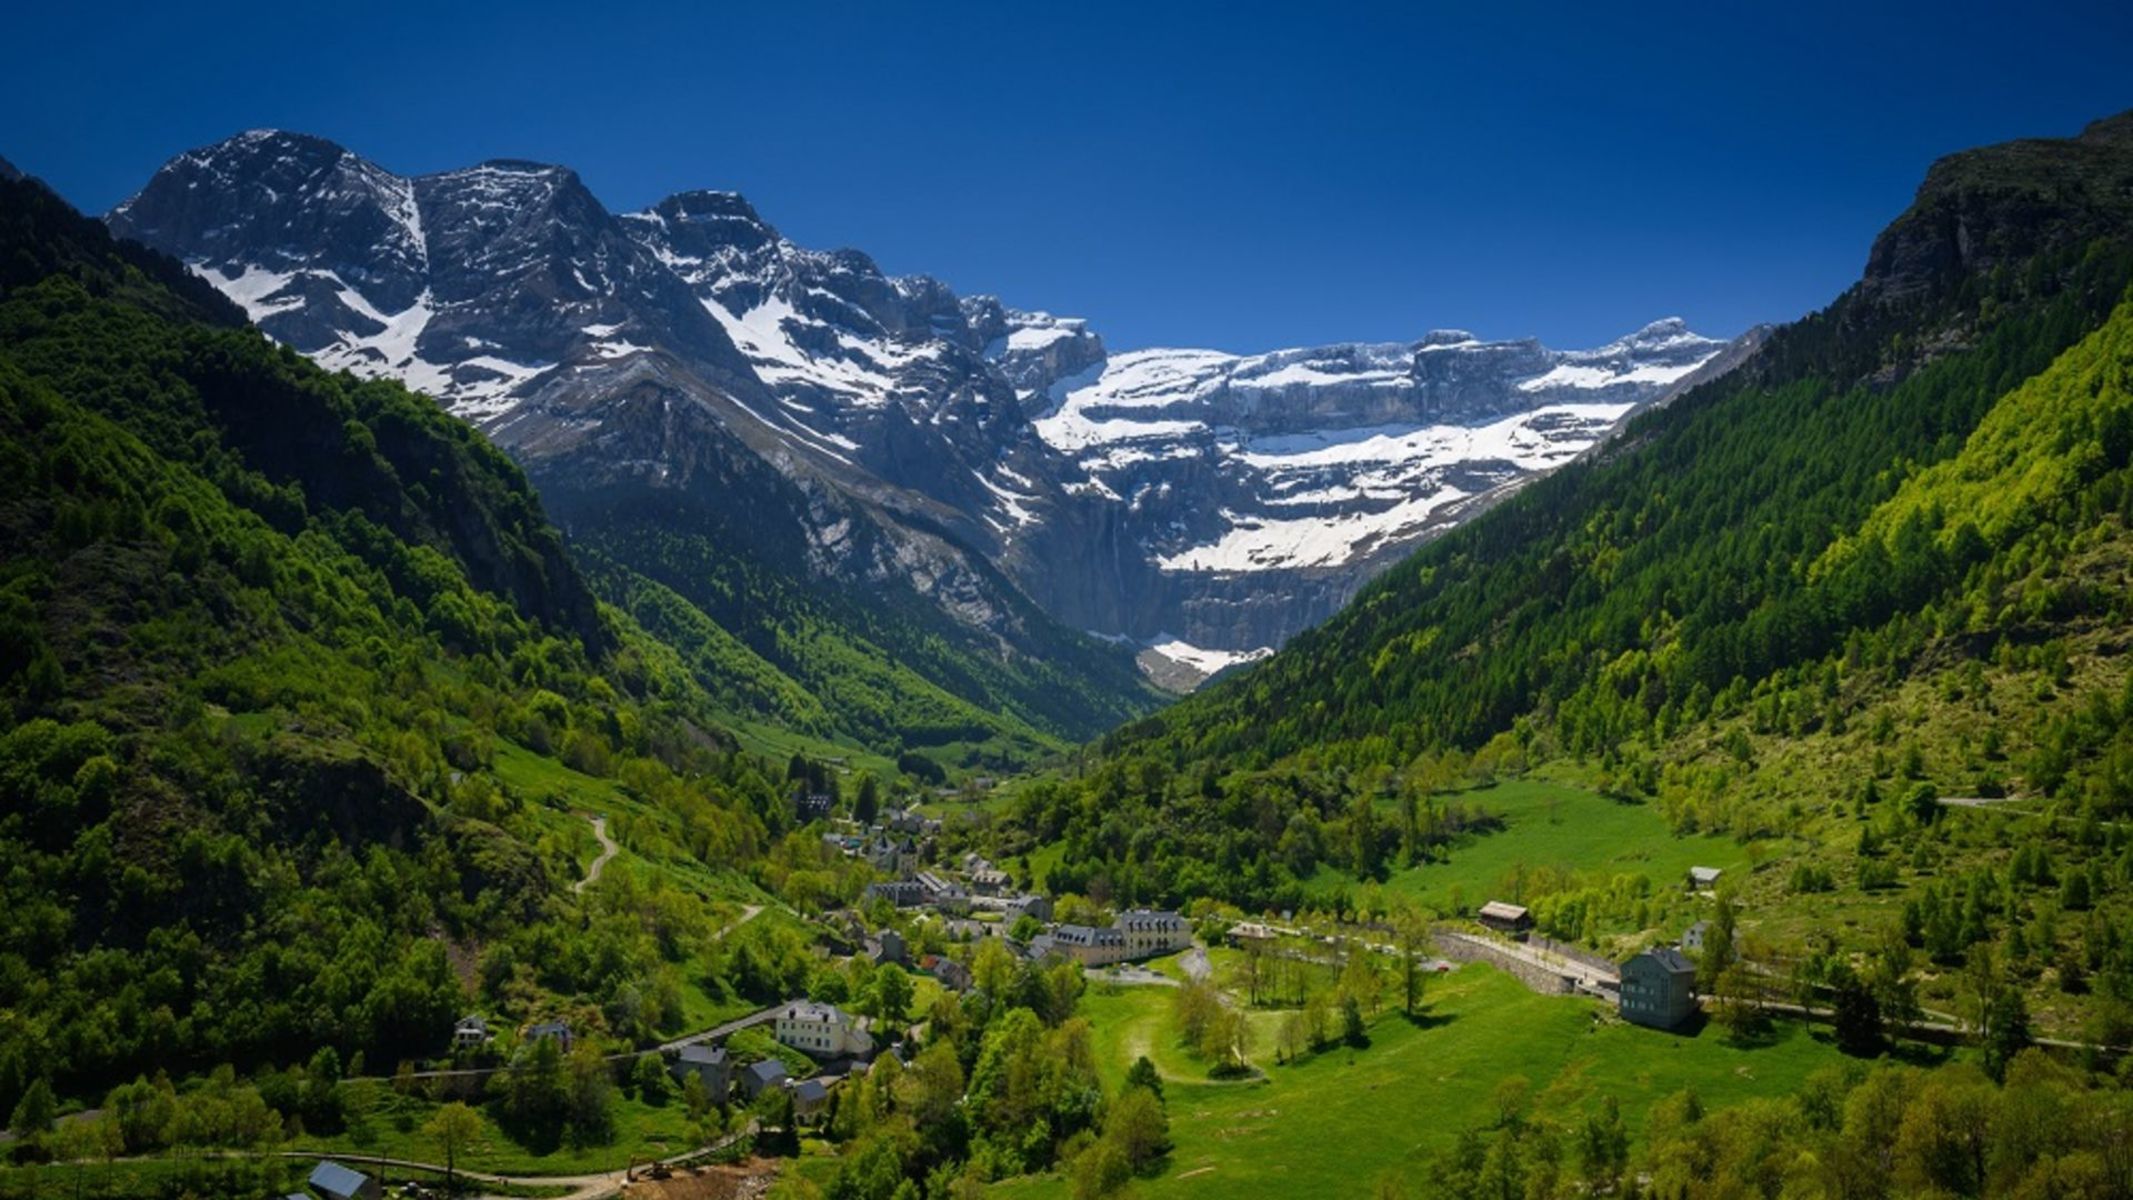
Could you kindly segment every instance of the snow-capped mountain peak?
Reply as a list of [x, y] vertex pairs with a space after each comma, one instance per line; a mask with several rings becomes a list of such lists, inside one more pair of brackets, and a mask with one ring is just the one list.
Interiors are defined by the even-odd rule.
[[[888, 276], [865, 252], [798, 247], [734, 191], [681, 191], [638, 213], [610, 214], [568, 167], [504, 159], [419, 177], [398, 176], [325, 139], [262, 129], [178, 156], [108, 218], [114, 230], [176, 253], [238, 302], [266, 332], [333, 367], [406, 380], [524, 453], [602, 455], [611, 399], [653, 392], [711, 406], [718, 421], [783, 474], [843, 494], [909, 533], [892, 570], [924, 570], [927, 590], [960, 619], [993, 621], [1009, 608], [942, 581], [973, 576], [940, 570], [940, 537], [979, 552], [1056, 618], [1090, 631], [1168, 647], [1164, 655], [1194, 671], [1254, 654], [1328, 614], [1374, 572], [1488, 494], [1576, 456], [1627, 413], [1683, 384], [1724, 348], [1669, 317], [1593, 350], [1556, 351], [1532, 339], [1487, 340], [1463, 330], [1434, 330], [1411, 342], [1334, 344], [1245, 355], [1188, 348], [1111, 351], [1087, 320], [965, 296], [927, 275]], [[815, 558], [848, 544], [845, 509], [827, 506], [807, 538]], [[694, 452], [655, 441], [629, 468], [662, 480]]]

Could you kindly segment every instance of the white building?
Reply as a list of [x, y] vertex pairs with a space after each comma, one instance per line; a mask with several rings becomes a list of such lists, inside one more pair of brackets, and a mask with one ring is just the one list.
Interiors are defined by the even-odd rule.
[[779, 1011], [775, 1021], [775, 1040], [819, 1058], [862, 1057], [872, 1052], [872, 1039], [859, 1020], [833, 1005], [802, 1001], [787, 1005]]
[[1124, 936], [1127, 958], [1149, 957], [1186, 949], [1193, 943], [1191, 924], [1177, 912], [1135, 909], [1119, 914], [1113, 925]]
[[484, 1019], [477, 1015], [469, 1015], [460, 1019], [454, 1026], [452, 1042], [455, 1049], [475, 1049], [487, 1044], [493, 1036]]
[[1046, 950], [1048, 954], [1071, 958], [1085, 967], [1102, 966], [1123, 961], [1129, 957], [1125, 933], [1114, 927], [1096, 927], [1069, 924], [1060, 926], [1051, 932]]

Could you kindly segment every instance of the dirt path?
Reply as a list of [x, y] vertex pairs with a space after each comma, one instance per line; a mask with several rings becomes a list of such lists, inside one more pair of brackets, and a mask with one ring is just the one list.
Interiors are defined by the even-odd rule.
[[[2063, 812], [2055, 813], [2049, 812], [2039, 807], [2046, 802], [2033, 797], [1938, 797], [1934, 802], [1942, 807], [1997, 811], [2024, 816], [2035, 816], [2063, 822], [2075, 822], [2083, 819], [2075, 814]], [[2129, 823], [2122, 821], [2099, 822], [2104, 828], [2116, 828]]]
[[574, 892], [581, 894], [598, 881], [605, 867], [619, 852], [620, 847], [608, 834], [605, 816], [587, 816], [602, 850], [591, 864], [584, 878], [572, 885]]
[[713, 936], [713, 940], [723, 940], [727, 935], [758, 916], [765, 910], [763, 905], [748, 904], [743, 906], [742, 915], [732, 922], [718, 930]]

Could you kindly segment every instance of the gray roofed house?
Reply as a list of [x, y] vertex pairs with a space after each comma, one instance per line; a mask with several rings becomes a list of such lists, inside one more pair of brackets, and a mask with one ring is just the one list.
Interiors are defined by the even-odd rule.
[[741, 1075], [742, 1089], [747, 1098], [752, 1100], [768, 1089], [782, 1085], [789, 1079], [789, 1073], [781, 1060], [773, 1058], [759, 1061], [748, 1067]]
[[1010, 926], [1022, 916], [1028, 915], [1041, 922], [1052, 920], [1053, 907], [1049, 897], [1033, 894], [1027, 894], [1008, 899], [1003, 910], [1004, 919]]
[[826, 1108], [829, 1090], [820, 1079], [805, 1079], [792, 1086], [795, 1119], [803, 1121], [820, 1120]]
[[1657, 947], [1634, 956], [1622, 964], [1620, 972], [1619, 1012], [1625, 1020], [1655, 1028], [1672, 1029], [1683, 1025], [1695, 1011], [1694, 989], [1696, 973], [1695, 964], [1673, 947]]
[[922, 871], [914, 877], [926, 891], [926, 902], [943, 911], [952, 913], [967, 912], [971, 906], [969, 894], [962, 886], [934, 872]]
[[973, 984], [973, 976], [969, 966], [953, 959], [937, 955], [926, 955], [921, 962], [922, 969], [930, 973], [944, 986], [955, 992], [968, 991]]
[[892, 928], [887, 928], [882, 930], [876, 939], [873, 957], [877, 963], [904, 963], [907, 959], [905, 940], [899, 931]]
[[567, 1053], [573, 1047], [573, 1037], [567, 1024], [559, 1019], [534, 1024], [527, 1028], [523, 1036], [523, 1041], [529, 1045], [544, 1039], [553, 1038], [559, 1042], [560, 1049]]
[[924, 885], [915, 880], [899, 880], [868, 885], [863, 896], [866, 900], [883, 899], [898, 908], [918, 907], [928, 902], [929, 894]]
[[1123, 961], [1130, 955], [1127, 937], [1124, 931], [1114, 927], [1095, 927], [1068, 924], [1060, 926], [1051, 932], [1048, 954], [1072, 958], [1085, 966], [1100, 966]]
[[1125, 938], [1127, 956], [1137, 958], [1189, 948], [1193, 939], [1191, 924], [1176, 912], [1138, 909], [1119, 913], [1113, 925]]
[[473, 1048], [481, 1046], [491, 1039], [492, 1034], [485, 1020], [477, 1015], [468, 1015], [460, 1019], [454, 1026], [452, 1041], [455, 1048]]
[[725, 1103], [729, 1097], [731, 1082], [731, 1062], [724, 1047], [704, 1043], [692, 1043], [681, 1048], [671, 1068], [676, 1078], [685, 1081], [688, 1076], [694, 1075], [702, 1081], [707, 1094], [714, 1103]]
[[377, 1200], [382, 1191], [377, 1181], [361, 1173], [331, 1160], [322, 1160], [307, 1177], [307, 1185], [326, 1200]]
[[1723, 873], [1721, 868], [1701, 866], [1691, 866], [1688, 871], [1688, 881], [1691, 887], [1697, 890], [1707, 890], [1713, 888]]

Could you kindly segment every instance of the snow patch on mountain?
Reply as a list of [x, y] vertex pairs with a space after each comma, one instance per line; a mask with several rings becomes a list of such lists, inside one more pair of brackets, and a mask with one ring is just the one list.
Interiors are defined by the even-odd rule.
[[[505, 160], [408, 179], [317, 138], [257, 131], [176, 158], [109, 218], [114, 230], [176, 253], [238, 303], [270, 335], [337, 369], [404, 380], [510, 445], [602, 446], [595, 417], [605, 398], [642, 385], [700, 398], [776, 470], [982, 554], [1058, 620], [1122, 637], [1183, 671], [1219, 670], [1325, 616], [1376, 570], [1500, 489], [1576, 457], [1628, 414], [1697, 374], [1724, 347], [1669, 317], [1593, 350], [1568, 351], [1438, 329], [1412, 342], [1345, 343], [1244, 355], [1191, 347], [1110, 352], [1086, 320], [960, 295], [926, 275], [888, 276], [863, 252], [798, 247], [733, 192], [685, 191], [639, 213], [609, 213], [566, 168]], [[843, 543], [828, 503], [813, 542], [826, 553]]]

